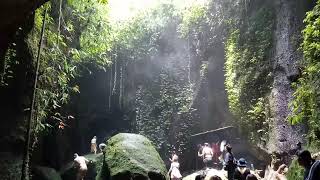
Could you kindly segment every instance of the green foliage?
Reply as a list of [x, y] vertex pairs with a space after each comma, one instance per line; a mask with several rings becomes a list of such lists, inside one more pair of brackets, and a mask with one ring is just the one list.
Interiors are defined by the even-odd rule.
[[[236, 9], [233, 1], [215, 1], [210, 3], [191, 6], [183, 10], [175, 8], [173, 4], [167, 2], [161, 3], [155, 8], [149, 11], [142, 13], [126, 22], [113, 27], [114, 42], [116, 48], [111, 51], [117, 55], [115, 59], [140, 60], [144, 63], [152, 63], [153, 67], [147, 75], [153, 78], [143, 78], [144, 83], [137, 85], [135, 104], [136, 112], [136, 120], [135, 125], [137, 132], [144, 135], [152, 140], [157, 148], [163, 152], [169, 152], [174, 146], [178, 152], [185, 152], [188, 148], [188, 141], [187, 137], [193, 133], [196, 122], [192, 121], [192, 114], [194, 110], [191, 106], [194, 94], [194, 85], [190, 80], [190, 70], [188, 66], [188, 61], [191, 61], [188, 54], [195, 53], [191, 49], [195, 45], [195, 52], [201, 65], [200, 74], [200, 79], [206, 79], [209, 65], [201, 60], [205, 56], [203, 52], [213, 50], [214, 43], [217, 39], [221, 40], [220, 34], [224, 31], [218, 29], [224, 24], [231, 23], [233, 20], [228, 20], [231, 16], [231, 12]], [[181, 41], [185, 42], [189, 46], [176, 56], [171, 57], [170, 54], [175, 54], [176, 47], [171, 45]]]
[[47, 4], [36, 11], [34, 28], [28, 39], [29, 45], [34, 55], [34, 59], [36, 59], [38, 45], [42, 24], [44, 8], [48, 8], [48, 12], [46, 20], [46, 27], [40, 57], [40, 67], [37, 88], [36, 107], [35, 132], [42, 132], [49, 127], [58, 127], [62, 129], [67, 126], [68, 120], [74, 118], [65, 112], [61, 111], [62, 107], [67, 104], [72, 93], [80, 93], [80, 89], [78, 85], [72, 83], [73, 79], [81, 74], [81, 70], [86, 69], [86, 64], [93, 63], [99, 67], [107, 66], [110, 61], [107, 55], [107, 51], [111, 47], [105, 42], [110, 41], [108, 20], [105, 15], [107, 11], [107, 5], [94, 0], [90, 1], [73, 1], [68, 4], [62, 4], [63, 9], [59, 10], [59, 0]]
[[320, 83], [319, 79], [320, 79], [320, 17], [320, 1], [318, 0], [316, 5], [312, 11], [308, 12], [306, 17], [304, 21], [306, 25], [305, 29], [303, 31], [303, 42], [301, 46], [302, 50], [303, 50], [304, 58], [301, 64], [303, 68], [302, 76], [294, 86], [295, 88], [294, 99], [291, 104], [293, 108], [293, 114], [290, 118], [290, 123], [295, 124], [303, 122], [307, 122], [309, 129], [308, 135], [309, 137], [309, 143], [318, 146], [320, 143], [320, 125], [319, 121], [320, 117], [320, 96], [319, 91]]
[[[138, 82], [134, 102], [134, 107], [136, 110], [136, 118], [133, 126], [137, 133], [144, 135], [152, 140], [157, 149], [167, 153], [171, 148], [177, 144], [176, 148], [181, 150], [185, 148], [186, 140], [184, 138], [188, 133], [189, 127], [186, 122], [190, 119], [190, 106], [192, 99], [192, 92], [191, 87], [187, 79], [188, 71], [185, 63], [177, 62], [185, 59], [185, 57], [175, 56], [175, 47], [171, 44], [178, 40], [177, 25], [180, 21], [177, 10], [172, 3], [166, 2], [161, 2], [154, 8], [140, 13], [127, 21], [116, 23], [111, 25], [112, 42], [111, 40], [112, 47], [110, 51], [113, 58], [113, 63], [121, 63], [120, 67], [125, 67], [129, 62], [134, 60], [138, 64], [152, 64], [152, 68], [145, 66], [149, 71]], [[170, 136], [174, 136], [179, 133], [177, 141], [170, 140]], [[182, 126], [177, 129], [178, 124]], [[178, 118], [183, 116], [183, 120]], [[170, 133], [175, 133], [169, 136]], [[180, 65], [174, 65], [175, 63]]]
[[[267, 58], [271, 47], [272, 39], [272, 29], [274, 24], [273, 19], [273, 13], [272, 9], [262, 8], [251, 16], [247, 21], [231, 31], [226, 44], [226, 61], [225, 65], [226, 75], [226, 79], [225, 83], [228, 95], [229, 105], [231, 112], [235, 115], [238, 120], [237, 122], [242, 130], [242, 132], [248, 135], [253, 140], [258, 140], [258, 138], [265, 138], [260, 135], [266, 135], [267, 130], [265, 124], [267, 120], [267, 113], [266, 98], [270, 90], [271, 82], [272, 80], [271, 65]], [[256, 137], [258, 132], [261, 137]]]
[[0, 170], [1, 178], [4, 179], [8, 179], [6, 180], [12, 179], [14, 180], [22, 178], [21, 177], [21, 170], [22, 162], [21, 157], [17, 157], [17, 156], [7, 152], [1, 152], [0, 155]]
[[185, 37], [190, 34], [191, 34], [192, 27], [198, 27], [200, 26], [202, 21], [206, 18], [206, 14], [208, 11], [208, 6], [202, 5], [194, 5], [196, 6], [192, 6], [184, 10], [181, 15], [182, 15], [182, 21], [180, 25], [180, 33], [181, 33], [183, 37]]
[[288, 171], [287, 175], [287, 179], [290, 180], [300, 180], [304, 178], [304, 170], [298, 163], [297, 159], [294, 159], [291, 164]]
[[15, 61], [16, 57], [16, 49], [14, 47], [17, 45], [14, 43], [13, 42], [7, 51], [7, 52], [5, 56], [4, 63], [3, 72], [0, 73], [0, 87], [3, 86], [8, 86], [11, 81], [9, 80], [12, 80], [14, 76], [14, 72], [12, 71], [12, 67], [16, 64], [18, 63]]
[[[110, 59], [107, 54], [107, 52], [111, 47], [110, 41], [112, 40], [110, 34], [110, 27], [107, 14], [108, 10], [107, 4], [101, 4], [99, 0], [93, 0], [89, 1], [85, 0], [78, 1], [73, 1], [69, 3], [72, 9], [71, 16], [70, 20], [67, 27], [71, 31], [70, 33], [74, 33], [74, 36], [80, 36], [79, 40], [80, 48], [74, 48], [72, 49], [73, 59], [83, 61], [85, 60], [89, 62], [97, 65], [104, 66], [108, 64]], [[72, 32], [77, 28], [78, 32]]]

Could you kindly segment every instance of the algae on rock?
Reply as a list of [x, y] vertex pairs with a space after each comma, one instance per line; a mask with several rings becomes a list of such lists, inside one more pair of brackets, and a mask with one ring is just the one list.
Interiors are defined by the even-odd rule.
[[47, 167], [41, 166], [36, 166], [33, 170], [33, 175], [32, 179], [35, 180], [62, 180], [61, 176], [60, 175], [55, 169]]
[[167, 171], [163, 161], [158, 153], [152, 144], [150, 140], [143, 136], [142, 135], [125, 133], [121, 133], [116, 135], [109, 139], [106, 151], [106, 161], [110, 169], [112, 179], [121, 179], [131, 177], [141, 179], [166, 179]]

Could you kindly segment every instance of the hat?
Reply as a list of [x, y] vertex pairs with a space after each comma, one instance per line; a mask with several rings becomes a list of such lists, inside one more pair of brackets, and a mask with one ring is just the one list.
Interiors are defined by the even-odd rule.
[[247, 163], [245, 159], [244, 158], [240, 158], [238, 161], [237, 166], [240, 167], [246, 167], [247, 165]]
[[205, 143], [203, 144], [209, 146], [209, 143]]
[[231, 151], [232, 150], [232, 146], [230, 144], [226, 144], [228, 145], [225, 145], [227, 151]]

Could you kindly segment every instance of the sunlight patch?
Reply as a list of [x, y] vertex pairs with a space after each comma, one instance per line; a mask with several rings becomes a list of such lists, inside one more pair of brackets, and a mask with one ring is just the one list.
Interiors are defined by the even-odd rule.
[[110, 11], [110, 20], [113, 22], [125, 21], [133, 17], [139, 13], [143, 11], [145, 11], [158, 5], [162, 3], [172, 3], [178, 9], [184, 9], [192, 6], [199, 5], [203, 6], [208, 4], [209, 0], [109, 0], [108, 3], [109, 3]]
[[110, 12], [110, 17], [111, 21], [123, 21], [128, 19], [134, 16], [139, 12], [144, 11], [149, 8], [153, 7], [160, 0], [109, 0]]

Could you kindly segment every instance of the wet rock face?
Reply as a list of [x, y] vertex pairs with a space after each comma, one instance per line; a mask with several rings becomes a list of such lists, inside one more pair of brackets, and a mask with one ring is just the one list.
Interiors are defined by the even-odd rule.
[[125, 180], [129, 179], [142, 180], [165, 180], [167, 172], [163, 161], [158, 153], [154, 147], [148, 139], [141, 135], [125, 133], [121, 133], [114, 136], [109, 140], [108, 140], [106, 152], [106, 161], [109, 167], [112, 180]]
[[48, 0], [1, 0], [0, 3], [0, 57], [0, 62], [1, 62], [8, 47], [8, 45], [17, 29], [21, 26], [28, 16], [33, 11]]
[[288, 106], [293, 97], [293, 91], [291, 84], [293, 80], [292, 77], [298, 77], [299, 75], [298, 62], [302, 57], [301, 53], [297, 50], [299, 46], [299, 38], [301, 35], [301, 30], [303, 26], [303, 14], [306, 12], [300, 7], [301, 3], [293, 2], [289, 0], [281, 0], [279, 1], [275, 1], [276, 13], [277, 18], [276, 21], [276, 28], [274, 34], [274, 57], [273, 61], [274, 73], [274, 80], [269, 100], [270, 102], [271, 117], [273, 121], [272, 128], [271, 126], [272, 131], [270, 134], [270, 140], [268, 144], [268, 150], [271, 152], [275, 151], [280, 152], [287, 151], [294, 148], [295, 144], [298, 142], [302, 142], [302, 135], [304, 131], [303, 126], [294, 126], [290, 125], [287, 118], [291, 112]]

